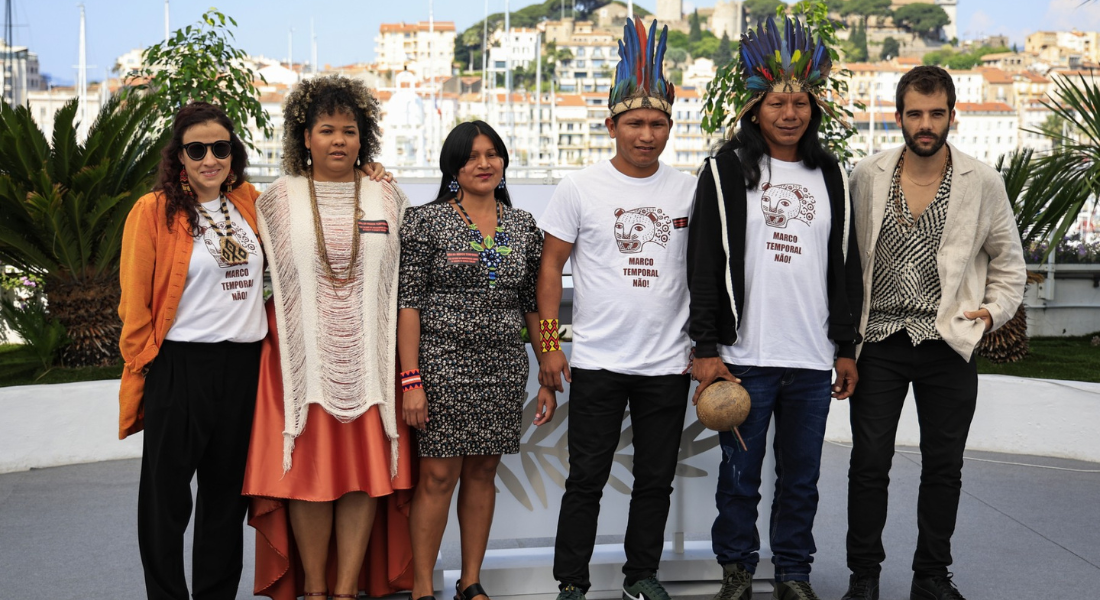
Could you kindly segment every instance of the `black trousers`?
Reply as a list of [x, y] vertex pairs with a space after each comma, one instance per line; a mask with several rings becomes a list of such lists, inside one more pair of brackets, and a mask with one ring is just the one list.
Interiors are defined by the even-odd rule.
[[659, 565], [683, 427], [690, 381], [687, 375], [643, 376], [574, 368], [572, 374], [569, 403], [569, 472], [561, 505], [555, 544], [554, 577], [563, 585], [571, 584], [585, 591], [591, 586], [589, 567], [596, 537], [601, 498], [618, 450], [625, 409], [629, 406], [634, 445], [632, 472], [634, 478], [624, 543], [627, 558], [623, 571], [629, 583], [654, 575]]
[[951, 538], [955, 528], [962, 483], [963, 453], [976, 405], [977, 373], [975, 360], [966, 361], [942, 340], [928, 340], [914, 347], [904, 330], [880, 342], [864, 344], [858, 363], [859, 383], [850, 403], [853, 444], [849, 469], [847, 559], [848, 567], [855, 574], [877, 574], [885, 557], [881, 534], [886, 523], [889, 475], [900, 414], [910, 383], [913, 387], [920, 430], [921, 474], [917, 508], [918, 538], [912, 569], [919, 575], [945, 574], [951, 562]]
[[197, 471], [198, 486], [193, 545], [193, 597], [197, 600], [235, 599], [242, 571], [243, 534], [242, 525], [248, 502], [241, 494], [257, 389], [260, 344], [164, 342], [145, 379], [144, 402], [145, 427], [138, 504], [138, 539], [149, 599], [187, 600], [188, 595], [183, 562], [185, 532], [192, 510], [191, 480]]

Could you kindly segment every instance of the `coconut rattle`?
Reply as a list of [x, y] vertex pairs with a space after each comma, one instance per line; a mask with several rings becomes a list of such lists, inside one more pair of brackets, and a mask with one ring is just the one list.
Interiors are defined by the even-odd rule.
[[749, 413], [751, 404], [749, 393], [740, 385], [731, 381], [718, 380], [706, 388], [702, 393], [696, 406], [698, 420], [707, 428], [716, 431], [732, 431], [737, 438], [742, 448], [747, 449], [737, 427], [744, 422]]

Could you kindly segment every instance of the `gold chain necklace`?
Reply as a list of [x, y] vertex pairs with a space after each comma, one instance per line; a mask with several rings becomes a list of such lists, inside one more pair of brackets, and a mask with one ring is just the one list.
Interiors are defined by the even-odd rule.
[[921, 187], [927, 187], [933, 185], [933, 184], [942, 182], [946, 174], [947, 168], [950, 161], [949, 159], [950, 155], [945, 159], [941, 173], [938, 178], [933, 179], [927, 183], [922, 183], [917, 181], [908, 173], [904, 170], [904, 153], [902, 159], [902, 172], [910, 182]]
[[358, 260], [360, 241], [360, 233], [358, 225], [358, 221], [362, 219], [362, 210], [360, 204], [361, 175], [356, 168], [355, 173], [355, 188], [354, 192], [355, 204], [355, 217], [352, 229], [352, 240], [351, 257], [346, 267], [338, 274], [333, 267], [329, 258], [315, 190], [314, 180], [311, 172], [308, 179], [310, 198], [319, 257], [328, 279], [333, 289], [343, 288], [354, 280], [354, 271]]

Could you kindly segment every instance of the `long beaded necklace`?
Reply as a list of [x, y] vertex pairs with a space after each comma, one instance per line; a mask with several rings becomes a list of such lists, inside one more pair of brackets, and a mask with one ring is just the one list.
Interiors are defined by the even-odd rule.
[[331, 286], [334, 290], [344, 287], [354, 280], [354, 271], [358, 261], [360, 241], [360, 233], [356, 223], [363, 217], [360, 201], [361, 173], [356, 168], [354, 181], [355, 217], [352, 228], [352, 238], [351, 257], [346, 267], [339, 273], [333, 268], [329, 258], [312, 174], [308, 178], [308, 183], [317, 247], [320, 260]]
[[220, 198], [220, 210], [224, 218], [223, 226], [219, 228], [217, 224], [201, 203], [197, 203], [198, 210], [206, 219], [210, 225], [210, 229], [214, 231], [220, 239], [219, 250], [221, 257], [228, 266], [233, 266], [246, 264], [248, 260], [248, 253], [242, 245], [236, 240], [227, 206], [227, 199], [223, 194]]
[[482, 236], [476, 225], [460, 202], [456, 198], [454, 202], [468, 228], [471, 248], [478, 253], [480, 260], [489, 270], [488, 276], [490, 289], [496, 286], [497, 278], [497, 271], [504, 256], [508, 256], [512, 251], [510, 247], [510, 238], [501, 225], [503, 208], [499, 200], [496, 204], [496, 217], [495, 236]]

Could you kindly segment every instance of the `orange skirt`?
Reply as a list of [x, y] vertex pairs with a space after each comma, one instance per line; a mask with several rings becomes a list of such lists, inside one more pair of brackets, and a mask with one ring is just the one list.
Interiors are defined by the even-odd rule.
[[[282, 469], [284, 411], [278, 340], [273, 302], [267, 302], [269, 333], [262, 345], [259, 385], [243, 493], [251, 498], [248, 523], [257, 530], [254, 593], [278, 600], [291, 600], [303, 594], [304, 576], [289, 520], [286, 500], [332, 501], [350, 492], [365, 492], [379, 501], [359, 581], [359, 589], [376, 598], [412, 588], [412, 572], [408, 517], [415, 479], [411, 434], [399, 416], [399, 458], [396, 478], [390, 479], [390, 443], [385, 434], [377, 406], [353, 421], [343, 424], [316, 405], [309, 405], [305, 428], [296, 439], [292, 467], [284, 476]], [[335, 534], [329, 554], [328, 589], [335, 587]], [[401, 416], [401, 392], [399, 382], [396, 378], [396, 414]]]

